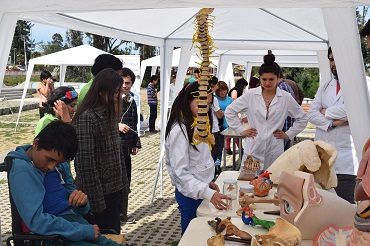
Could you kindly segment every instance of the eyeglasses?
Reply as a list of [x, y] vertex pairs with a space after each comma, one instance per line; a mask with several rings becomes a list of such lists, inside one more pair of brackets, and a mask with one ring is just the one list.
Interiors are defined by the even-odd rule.
[[334, 58], [330, 57], [332, 58], [328, 58], [328, 59], [330, 62], [334, 62]]

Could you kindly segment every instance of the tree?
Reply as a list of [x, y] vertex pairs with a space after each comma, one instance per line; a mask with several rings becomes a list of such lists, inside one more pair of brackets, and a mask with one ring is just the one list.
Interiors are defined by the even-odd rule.
[[[369, 8], [369, 6], [362, 6], [364, 7], [360, 7], [356, 8], [357, 23], [358, 25], [359, 30], [361, 30], [364, 26], [366, 22], [366, 16], [368, 12]], [[367, 47], [367, 38], [365, 37], [360, 37], [362, 53], [364, 62], [364, 65], [366, 69], [370, 68], [370, 53]]]
[[140, 60], [144, 60], [155, 56], [158, 54], [158, 49], [156, 47], [142, 44], [136, 43], [134, 48], [135, 50], [139, 50], [140, 58]]
[[[30, 49], [32, 42], [30, 39], [30, 29], [31, 29], [33, 25], [32, 23], [28, 21], [18, 20], [16, 26], [13, 38], [11, 50], [9, 56], [11, 56], [14, 64], [16, 61], [18, 64], [22, 64], [26, 65], [25, 62], [28, 62], [29, 59], [31, 54], [31, 50]], [[18, 54], [19, 59], [16, 58]], [[18, 59], [15, 61], [13, 60]]]
[[310, 98], [314, 98], [315, 95], [319, 86], [320, 77], [318, 68], [300, 68], [294, 67], [296, 68], [283, 68], [283, 72], [285, 77], [291, 75], [294, 79], [294, 80], [303, 91], [305, 95], [305, 97]]
[[45, 44], [42, 42], [41, 42], [38, 44], [41, 49], [43, 52], [43, 54], [49, 54], [54, 53], [60, 51], [64, 49], [63, 44], [63, 38], [59, 33], [55, 33], [52, 37], [52, 41], [51, 42], [47, 42], [47, 44]]
[[66, 33], [66, 46], [70, 48], [72, 47], [76, 47], [81, 45], [85, 42], [83, 42], [84, 37], [84, 33], [80, 31], [71, 30], [67, 30]]
[[130, 54], [131, 50], [131, 48], [127, 46], [123, 51], [121, 47], [124, 43], [125, 44], [129, 43], [129, 41], [119, 40], [115, 38], [112, 38], [98, 35], [89, 33], [86, 33], [86, 36], [88, 39], [89, 44], [96, 48], [103, 50], [107, 52], [115, 55], [126, 54]]
[[[91, 73], [90, 72], [91, 68], [87, 66], [68, 66], [66, 70], [66, 81], [75, 82], [85, 82], [89, 81], [91, 77]], [[64, 45], [64, 49], [66, 49], [79, 46], [83, 44], [84, 44], [84, 32], [72, 30], [67, 30], [66, 33], [66, 41]]]
[[62, 34], [56, 33], [52, 36], [52, 43], [59, 46], [62, 50], [63, 46], [63, 37], [60, 35]]

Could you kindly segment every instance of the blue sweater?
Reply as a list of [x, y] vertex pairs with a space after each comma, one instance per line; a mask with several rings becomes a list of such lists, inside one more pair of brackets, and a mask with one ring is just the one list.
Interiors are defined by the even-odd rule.
[[[218, 100], [220, 108], [224, 113], [228, 105], [229, 106], [232, 102], [232, 98], [228, 96], [227, 96], [223, 99], [222, 99], [216, 95], [216, 97]], [[223, 117], [223, 129], [229, 128], [228, 127], [228, 125], [225, 117]]]
[[[7, 155], [13, 157], [13, 163], [12, 168], [9, 174], [9, 181], [13, 199], [20, 215], [27, 227], [33, 232], [43, 235], [59, 234], [69, 240], [73, 241], [94, 240], [94, 229], [92, 225], [86, 225], [75, 222], [70, 222], [61, 217], [56, 216], [45, 212], [43, 204], [45, 193], [44, 182], [45, 174], [34, 166], [32, 160], [27, 156], [26, 152], [30, 145], [26, 145], [15, 148], [17, 149]], [[57, 167], [65, 183], [63, 185], [67, 193], [66, 200], [75, 188], [72, 182], [72, 177], [67, 163], [62, 163]], [[90, 209], [88, 204], [83, 208], [69, 208], [58, 215], [73, 214], [84, 214]]]

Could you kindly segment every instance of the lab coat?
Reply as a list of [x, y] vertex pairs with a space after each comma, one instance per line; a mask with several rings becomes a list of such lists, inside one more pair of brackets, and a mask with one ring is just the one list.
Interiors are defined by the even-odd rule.
[[182, 194], [193, 199], [207, 199], [209, 202], [216, 191], [210, 188], [209, 185], [213, 178], [215, 169], [214, 166], [214, 162], [208, 144], [202, 142], [196, 145], [198, 150], [195, 150], [189, 143], [187, 137], [183, 134], [186, 133], [186, 126], [175, 123], [165, 141], [166, 161], [166, 166], [172, 183], [178, 190]]
[[266, 115], [267, 109], [262, 94], [262, 87], [258, 87], [247, 91], [226, 108], [225, 116], [228, 124], [237, 134], [241, 134], [245, 130], [246, 130], [242, 123], [237, 116], [238, 113], [245, 113], [248, 118], [249, 127], [257, 129], [257, 136], [253, 138], [246, 137], [245, 143], [246, 149], [245, 148], [242, 162], [246, 159], [247, 155], [252, 155], [253, 159], [260, 160], [261, 168], [266, 170], [284, 151], [284, 143], [283, 139], [276, 139], [272, 133], [276, 130], [282, 130], [287, 116], [290, 116], [296, 120], [293, 125], [286, 133], [291, 140], [306, 127], [308, 119], [306, 114], [290, 94], [278, 88], [276, 90], [276, 95], [273, 99], [270, 105], [269, 110], [268, 120], [266, 120]]
[[[349, 125], [337, 127], [329, 129], [328, 128], [332, 120], [348, 120], [341, 89], [336, 96], [337, 79], [332, 79], [319, 88], [315, 96], [310, 105], [308, 116], [309, 121], [316, 126], [315, 140], [320, 140], [332, 144], [337, 150], [337, 158], [334, 166], [336, 174], [346, 174], [355, 175], [357, 174], [358, 164], [355, 148], [351, 134]], [[320, 111], [322, 108], [326, 108], [325, 115], [321, 114]]]

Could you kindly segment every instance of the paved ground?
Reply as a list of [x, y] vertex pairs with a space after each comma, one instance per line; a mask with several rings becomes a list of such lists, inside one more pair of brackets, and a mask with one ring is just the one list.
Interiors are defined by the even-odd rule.
[[[180, 219], [179, 214], [174, 196], [174, 189], [171, 184], [165, 166], [163, 172], [163, 197], [160, 197], [160, 184], [158, 183], [155, 199], [153, 205], [149, 205], [153, 189], [154, 180], [158, 164], [160, 141], [160, 134], [150, 134], [146, 133], [141, 139], [143, 148], [139, 151], [138, 155], [133, 157], [133, 163], [131, 191], [129, 199], [129, 213], [133, 215], [137, 220], [135, 224], [123, 224], [121, 228], [121, 233], [125, 234], [130, 245], [143, 246], [155, 245], [160, 246], [171, 245], [175, 245], [180, 238]], [[1, 230], [3, 234], [3, 245], [5, 245], [4, 239], [11, 231], [10, 206], [9, 206], [7, 182], [5, 173], [0, 173], [0, 206]], [[299, 140], [313, 137], [314, 130], [307, 129], [298, 136]], [[1, 162], [8, 151], [0, 152], [0, 160]], [[232, 158], [228, 155], [227, 160], [228, 167], [231, 167]]]

